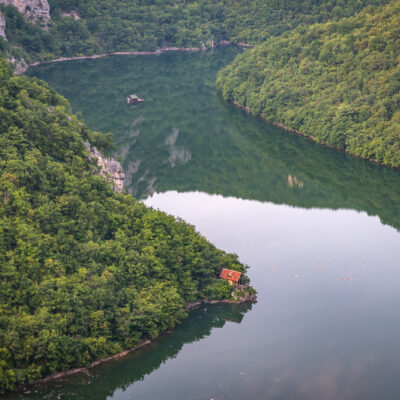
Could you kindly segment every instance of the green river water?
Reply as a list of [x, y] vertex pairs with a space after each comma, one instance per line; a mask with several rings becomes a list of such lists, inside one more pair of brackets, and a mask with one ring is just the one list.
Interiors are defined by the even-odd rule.
[[[253, 305], [214, 305], [197, 309], [175, 330], [128, 357], [92, 369], [88, 372], [31, 389], [30, 393], [15, 394], [9, 398], [46, 399], [224, 400], [271, 399], [398, 399], [400, 391], [400, 225], [400, 173], [317, 145], [309, 140], [270, 126], [222, 100], [214, 90], [217, 71], [231, 61], [240, 50], [231, 47], [200, 53], [170, 53], [157, 56], [122, 56], [44, 65], [31, 69], [28, 74], [46, 80], [69, 100], [75, 112], [80, 111], [90, 129], [113, 133], [126, 175], [127, 189], [147, 204], [182, 218], [191, 223], [218, 247], [238, 254], [242, 262], [250, 266], [249, 274], [258, 293], [258, 302]], [[132, 92], [145, 99], [145, 103], [130, 109], [126, 104], [126, 96]]]

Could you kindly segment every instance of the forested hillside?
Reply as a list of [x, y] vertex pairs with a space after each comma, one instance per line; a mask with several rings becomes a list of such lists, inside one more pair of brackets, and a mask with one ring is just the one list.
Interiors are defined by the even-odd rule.
[[224, 98], [246, 107], [254, 114], [264, 117], [269, 122], [278, 123], [311, 136], [318, 142], [346, 151], [352, 154], [394, 167], [400, 167], [400, 0], [378, 8], [367, 8], [355, 16], [328, 23], [300, 27], [279, 37], [273, 38], [238, 56], [232, 64], [219, 73], [217, 85]]
[[0, 58], [0, 392], [58, 371], [89, 364], [93, 360], [117, 353], [174, 326], [185, 316], [185, 303], [206, 297], [218, 299], [231, 298], [231, 287], [223, 280], [215, 279], [223, 266], [246, 272], [235, 256], [218, 250], [190, 226], [163, 213], [148, 209], [128, 194], [115, 194], [106, 180], [98, 175], [98, 167], [88, 159], [85, 140], [105, 151], [110, 147], [109, 137], [90, 131], [74, 116], [70, 115], [68, 103], [45, 83], [34, 79], [13, 76], [9, 64]]
[[[209, 0], [167, 0], [163, 1], [145, 0], [50, 0], [51, 19], [48, 32], [28, 22], [12, 7], [6, 7], [3, 12], [6, 17], [6, 32], [9, 42], [0, 42], [3, 51], [13, 52], [18, 58], [24, 56], [28, 61], [66, 56], [87, 55], [103, 52], [115, 51], [154, 50], [163, 46], [201, 47], [202, 45], [209, 46], [222, 40], [237, 42], [259, 43], [271, 36], [275, 36], [292, 29], [300, 24], [308, 24], [353, 15], [369, 4], [383, 4], [387, 0], [333, 0], [322, 2], [318, 0], [286, 1], [270, 0], [221, 0], [217, 1]], [[81, 18], [77, 20], [62, 14], [73, 10]]]

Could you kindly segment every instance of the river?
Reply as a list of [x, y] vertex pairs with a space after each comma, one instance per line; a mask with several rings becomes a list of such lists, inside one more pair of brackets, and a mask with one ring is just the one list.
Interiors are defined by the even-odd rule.
[[[31, 69], [28, 74], [45, 80], [68, 98], [75, 112], [79, 111], [91, 129], [113, 133], [126, 175], [127, 189], [148, 205], [185, 219], [219, 248], [239, 255], [241, 261], [250, 266], [249, 275], [259, 294], [255, 305], [214, 305], [197, 309], [175, 330], [128, 357], [91, 369], [88, 374], [78, 375], [32, 389], [31, 393], [16, 394], [9, 398], [42, 399], [226, 400], [291, 399], [398, 399], [400, 359], [400, 173], [320, 146], [307, 139], [268, 125], [221, 99], [215, 89], [216, 73], [241, 50], [229, 47], [200, 53], [174, 53], [155, 56], [121, 56], [44, 65]], [[136, 107], [126, 107], [126, 95], [135, 93], [146, 101]]]

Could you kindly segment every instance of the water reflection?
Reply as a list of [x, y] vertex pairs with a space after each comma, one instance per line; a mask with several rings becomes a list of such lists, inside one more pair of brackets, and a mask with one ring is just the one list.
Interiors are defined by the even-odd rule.
[[[67, 378], [61, 379], [45, 385], [40, 385], [32, 389], [28, 389], [28, 393], [23, 393], [6, 397], [7, 400], [16, 399], [76, 399], [99, 400], [109, 398], [118, 399], [129, 398], [122, 393], [134, 383], [141, 381], [147, 376], [156, 370], [168, 360], [176, 357], [185, 345], [197, 342], [210, 335], [215, 328], [223, 328], [227, 322], [231, 323], [240, 324], [245, 314], [253, 308], [251, 304], [234, 305], [224, 304], [213, 305], [203, 306], [191, 312], [186, 320], [172, 332], [163, 336], [150, 345], [120, 360], [113, 361], [88, 371], [88, 374], [80, 374]], [[161, 394], [159, 398], [163, 398]]]
[[[113, 133], [126, 172], [128, 188], [136, 197], [145, 198], [152, 193], [171, 190], [204, 192], [310, 208], [315, 207], [336, 209], [349, 208], [379, 216], [384, 223], [400, 228], [400, 172], [378, 166], [317, 145], [306, 139], [267, 125], [220, 99], [215, 90], [215, 79], [217, 71], [229, 62], [239, 50], [234, 48], [224, 48], [213, 53], [189, 54], [164, 54], [158, 57], [116, 57], [42, 66], [29, 72], [46, 80], [67, 97], [76, 111], [81, 111], [90, 128]], [[124, 95], [131, 92], [137, 93], [147, 101], [136, 108], [127, 108]]]
[[[381, 224], [378, 218], [352, 210], [307, 209], [198, 193], [170, 191], [153, 195], [144, 202], [149, 205], [185, 219], [220, 248], [238, 253], [242, 261], [251, 265], [250, 276], [258, 292], [258, 302], [248, 316], [241, 332], [230, 333], [238, 348], [228, 361], [223, 358], [225, 372], [218, 372], [218, 382], [208, 375], [209, 390], [203, 387], [203, 398], [198, 384], [191, 387], [195, 399], [211, 398], [236, 400], [243, 399], [330, 399], [397, 399], [400, 388], [395, 372], [400, 368], [400, 317], [398, 308], [400, 272], [398, 261], [400, 245], [400, 233], [393, 228]], [[155, 393], [148, 388], [152, 381], [148, 380], [134, 389], [141, 399], [151, 399]], [[177, 399], [186, 399], [185, 395], [175, 392]], [[212, 336], [221, 342], [226, 338]]]

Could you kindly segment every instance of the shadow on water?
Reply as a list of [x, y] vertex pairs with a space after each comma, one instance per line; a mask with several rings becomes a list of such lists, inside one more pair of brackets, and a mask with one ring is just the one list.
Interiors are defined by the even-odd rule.
[[[233, 48], [222, 48], [215, 51], [195, 54], [179, 53], [139, 57], [115, 57], [41, 66], [29, 71], [30, 74], [46, 80], [69, 99], [75, 111], [80, 111], [90, 128], [105, 132], [112, 131], [126, 173], [128, 190], [139, 198], [145, 198], [152, 193], [170, 190], [205, 192], [307, 208], [315, 207], [336, 209], [348, 208], [366, 212], [371, 215], [378, 215], [384, 223], [400, 229], [400, 175], [398, 171], [382, 167], [315, 144], [309, 140], [268, 125], [222, 100], [215, 91], [216, 72], [231, 60], [240, 50]], [[134, 92], [145, 99], [145, 103], [133, 108], [126, 106], [126, 95]]]
[[92, 369], [86, 374], [79, 374], [28, 389], [25, 393], [16, 394], [4, 397], [8, 400], [15, 399], [72, 399], [101, 400], [113, 395], [117, 389], [124, 390], [135, 382], [143, 380], [145, 376], [156, 370], [169, 359], [175, 358], [180, 352], [184, 345], [199, 341], [210, 335], [212, 330], [216, 328], [222, 328], [228, 322], [240, 324], [245, 314], [252, 309], [252, 304], [231, 305], [227, 304], [217, 304], [192, 310], [186, 320], [169, 334], [163, 335], [148, 346], [133, 353], [119, 360], [112, 361]]

